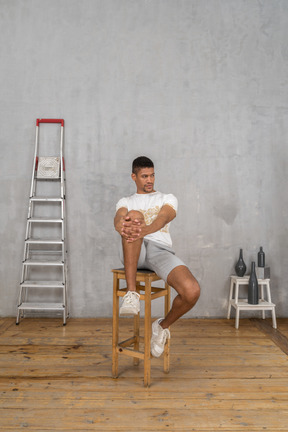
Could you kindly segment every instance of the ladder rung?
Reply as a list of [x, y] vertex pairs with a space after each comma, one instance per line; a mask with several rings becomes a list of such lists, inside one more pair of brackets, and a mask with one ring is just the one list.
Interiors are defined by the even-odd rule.
[[30, 238], [25, 240], [25, 242], [29, 244], [63, 244], [64, 242], [63, 240], [59, 239], [48, 239], [42, 238], [44, 239], [38, 238]]
[[22, 282], [21, 285], [24, 288], [65, 288], [65, 284], [60, 281], [34, 281], [29, 280]]
[[38, 266], [64, 266], [64, 262], [62, 261], [53, 261], [45, 260], [37, 261], [28, 259], [23, 262], [23, 265]]
[[37, 196], [33, 196], [35, 197], [30, 197], [30, 200], [34, 202], [61, 202], [65, 199], [60, 197], [55, 197]]
[[28, 222], [45, 223], [63, 223], [63, 219], [59, 218], [54, 218], [36, 217], [27, 218]]
[[[59, 255], [63, 256], [63, 251], [61, 250], [58, 251], [54, 250], [34, 249], [29, 251], [30, 255], [29, 254], [29, 259], [34, 260], [39, 260], [41, 261], [46, 260], [46, 257], [50, 256], [51, 257], [52, 256], [53, 258], [49, 258], [50, 262], [52, 260], [57, 260]], [[40, 255], [43, 258], [39, 258]]]
[[37, 177], [37, 174], [34, 178], [35, 180], [40, 181], [55, 181], [53, 182], [61, 180], [61, 176], [53, 177]]
[[62, 303], [44, 303], [24, 302], [18, 306], [18, 309], [23, 310], [57, 310], [62, 311], [66, 308], [65, 307]]

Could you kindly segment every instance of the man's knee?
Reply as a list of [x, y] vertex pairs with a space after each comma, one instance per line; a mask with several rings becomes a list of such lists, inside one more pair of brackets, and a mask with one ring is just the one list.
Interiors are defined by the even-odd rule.
[[182, 297], [185, 301], [185, 302], [189, 304], [190, 304], [192, 308], [196, 303], [198, 300], [200, 296], [200, 286], [196, 279], [194, 277], [187, 281], [186, 280], [186, 285]]
[[132, 221], [136, 219], [140, 220], [144, 220], [144, 216], [143, 215], [140, 211], [134, 210], [130, 210], [127, 214], [127, 216], [131, 218]]
[[167, 280], [168, 284], [175, 288], [178, 293], [184, 302], [188, 304], [192, 307], [194, 306], [199, 298], [200, 294], [200, 287], [198, 282], [187, 267], [182, 265], [173, 269], [168, 276]]

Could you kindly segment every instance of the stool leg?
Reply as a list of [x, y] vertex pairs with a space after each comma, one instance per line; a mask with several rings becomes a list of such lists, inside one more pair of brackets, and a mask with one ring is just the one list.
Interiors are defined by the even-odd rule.
[[232, 278], [231, 277], [230, 290], [228, 304], [227, 320], [228, 319], [230, 319], [231, 309], [231, 303], [233, 295], [233, 291], [234, 285]]
[[268, 302], [271, 303], [272, 303], [271, 296], [270, 286], [270, 282], [268, 281], [266, 284], [267, 296]]
[[275, 308], [274, 306], [271, 312], [272, 312], [272, 318], [273, 328], [276, 329], [277, 329], [276, 317]]
[[239, 316], [240, 310], [239, 312], [239, 308], [236, 304], [236, 309], [235, 324], [235, 328], [238, 329], [239, 327]]
[[[277, 328], [276, 317], [275, 306], [274, 306], [271, 311], [272, 315], [272, 320], [273, 328], [275, 329]], [[270, 283], [271, 282], [267, 281], [266, 286], [267, 294], [267, 298], [269, 303], [272, 303], [270, 287]]]
[[[138, 313], [138, 314], [134, 316], [134, 336], [135, 340], [134, 345], [134, 349], [135, 351], [139, 351], [140, 332], [140, 313]], [[139, 365], [139, 358], [135, 357], [134, 358], [134, 364], [135, 366]]]
[[239, 327], [239, 315], [240, 313], [238, 305], [239, 289], [239, 285], [238, 281], [236, 281], [235, 286], [235, 304], [236, 308], [235, 321], [235, 328], [238, 329]]
[[238, 303], [239, 291], [239, 283], [240, 282], [236, 281], [235, 286], [235, 299], [234, 297], [235, 303]]
[[113, 280], [113, 317], [112, 340], [112, 374], [113, 378], [117, 378], [118, 376], [118, 355], [117, 348], [119, 336], [119, 298], [117, 294], [117, 292], [119, 289], [119, 280], [116, 273], [115, 275], [114, 273]]
[[148, 276], [145, 281], [145, 308], [144, 343], [144, 386], [149, 388], [151, 379], [151, 353], [150, 355], [151, 347], [151, 280]]
[[[170, 366], [170, 339], [168, 339], [164, 349], [164, 372], [167, 373], [169, 372]], [[167, 289], [167, 294], [165, 297], [165, 316], [167, 315], [170, 309], [171, 301], [171, 290], [170, 286], [166, 283], [165, 284], [165, 289]]]
[[[263, 301], [265, 296], [264, 293], [264, 284], [261, 284], [260, 287], [260, 300]], [[265, 319], [265, 310], [262, 310], [262, 319]]]

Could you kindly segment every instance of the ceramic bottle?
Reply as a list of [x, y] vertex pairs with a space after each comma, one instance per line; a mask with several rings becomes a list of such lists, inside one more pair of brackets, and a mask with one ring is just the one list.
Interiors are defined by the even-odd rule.
[[260, 247], [260, 251], [258, 253], [258, 267], [265, 267], [265, 254], [263, 250], [263, 247]]
[[254, 260], [251, 264], [251, 271], [249, 279], [248, 288], [248, 303], [251, 304], [258, 304], [259, 302], [258, 282], [255, 269], [255, 264]]
[[242, 277], [245, 275], [246, 269], [246, 265], [243, 258], [243, 251], [241, 248], [240, 251], [239, 258], [235, 266], [235, 271], [237, 275], [237, 276]]

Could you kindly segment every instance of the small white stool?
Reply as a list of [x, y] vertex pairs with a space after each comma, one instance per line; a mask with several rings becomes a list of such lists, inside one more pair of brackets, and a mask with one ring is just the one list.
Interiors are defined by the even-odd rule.
[[[259, 303], [255, 305], [248, 303], [248, 299], [239, 298], [239, 288], [241, 285], [248, 286], [249, 282], [249, 276], [240, 277], [232, 275], [231, 278], [229, 298], [227, 319], [230, 319], [231, 307], [235, 308], [236, 312], [235, 321], [235, 328], [238, 329], [239, 327], [239, 319], [240, 311], [243, 310], [249, 311], [254, 310], [262, 310], [262, 318], [265, 319], [265, 311], [270, 310], [272, 314], [272, 318], [273, 328], [277, 328], [276, 320], [275, 305], [271, 302], [270, 283], [270, 279], [258, 279], [258, 283], [260, 290], [260, 294]], [[266, 286], [267, 299], [265, 299], [264, 290]], [[234, 287], [235, 289], [235, 295], [234, 292]]]

